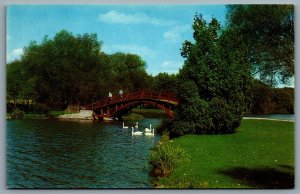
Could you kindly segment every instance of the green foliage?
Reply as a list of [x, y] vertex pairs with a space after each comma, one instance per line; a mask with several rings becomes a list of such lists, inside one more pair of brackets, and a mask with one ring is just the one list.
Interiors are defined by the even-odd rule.
[[143, 116], [144, 117], [152, 118], [156, 118], [160, 117], [162, 118], [167, 117], [165, 111], [157, 108], [155, 107], [156, 108], [148, 107], [150, 108], [146, 107], [141, 108], [143, 109], [137, 108], [132, 109], [132, 112]]
[[121, 116], [122, 120], [129, 121], [136, 121], [144, 119], [144, 117], [142, 115], [134, 113], [130, 113], [130, 114], [122, 116], [122, 118]]
[[201, 15], [196, 15], [193, 26], [195, 43], [185, 41], [182, 48], [182, 56], [186, 59], [183, 67], [180, 71], [178, 77], [178, 90], [177, 95], [180, 101], [180, 103], [176, 111], [175, 120], [171, 129], [171, 135], [178, 136], [186, 134], [207, 134], [230, 133], [234, 132], [235, 128], [239, 126], [245, 104], [245, 93], [249, 90], [251, 82], [250, 75], [249, 64], [244, 62], [245, 53], [230, 49], [233, 38], [226, 33], [221, 31], [220, 25], [214, 17], [208, 25], [203, 19]]
[[35, 89], [38, 94], [38, 102], [45, 103], [52, 107], [61, 107], [68, 104], [80, 104], [88, 101], [94, 85], [98, 81], [96, 75], [100, 73], [101, 67], [99, 63], [100, 59], [100, 54], [101, 43], [97, 41], [97, 37], [96, 34], [87, 34], [75, 36], [65, 30], [61, 30], [52, 40], [45, 37], [40, 44], [33, 42], [24, 49], [24, 55], [22, 56], [22, 60], [27, 72], [30, 72], [35, 81], [34, 85]]
[[178, 164], [184, 160], [186, 160], [186, 156], [184, 151], [183, 149], [179, 147], [175, 147], [169, 144], [161, 146], [160, 146], [155, 149], [150, 151], [150, 163], [152, 166], [154, 170], [153, 170], [156, 175], [163, 176], [169, 175]]
[[165, 135], [162, 135], [161, 139], [158, 143], [150, 152], [149, 158], [149, 162], [152, 167], [152, 172], [157, 176], [164, 176], [169, 175], [176, 166], [180, 163], [184, 161], [189, 160], [189, 156], [185, 153], [183, 149], [178, 146], [173, 146], [169, 140], [168, 134], [163, 134]]
[[139, 55], [132, 54], [116, 53], [109, 56], [110, 60], [110, 63], [112, 70], [111, 74], [112, 78], [111, 87], [116, 89], [117, 91], [121, 88], [125, 89], [126, 91], [130, 91], [145, 88], [146, 85], [147, 87], [148, 77], [149, 77], [145, 70], [146, 68], [146, 64]]
[[7, 97], [12, 99], [15, 101], [20, 96], [20, 92], [22, 88], [24, 80], [23, 79], [23, 73], [21, 67], [21, 63], [18, 61], [14, 61], [14, 62], [8, 65], [7, 66], [7, 73], [6, 71], [7, 79]]
[[110, 55], [106, 54], [101, 51], [102, 42], [97, 40], [96, 34], [92, 34], [74, 35], [66, 30], [62, 30], [55, 35], [53, 39], [49, 39], [46, 35], [40, 43], [34, 41], [24, 48], [24, 53], [20, 61], [15, 61], [7, 65], [7, 88], [8, 98], [15, 101], [19, 99], [27, 99], [27, 102], [32, 101], [43, 104], [54, 109], [65, 109], [68, 107], [75, 107], [77, 109], [84, 105], [106, 97], [109, 91], [115, 94], [121, 89], [125, 92], [137, 89], [146, 88], [148, 84], [148, 76], [146, 72], [146, 64], [139, 55], [119, 53]]
[[74, 112], [74, 114], [78, 112], [61, 111], [49, 111], [49, 116], [54, 117], [55, 117], [66, 114], [73, 114]]
[[152, 89], [156, 90], [157, 91], [161, 90], [173, 92], [176, 92], [177, 88], [175, 82], [176, 84], [177, 78], [178, 77], [174, 74], [170, 74], [163, 72], [165, 73], [160, 73], [154, 77], [153, 78]]
[[6, 68], [7, 84], [7, 99], [9, 100], [13, 100], [14, 104], [14, 108], [16, 108], [17, 102], [17, 100], [22, 99], [27, 100], [27, 104], [29, 103], [29, 99], [32, 98], [34, 93], [33, 88], [32, 82], [33, 80], [28, 77], [28, 76], [21, 61], [16, 60], [8, 64], [7, 64]]
[[293, 114], [294, 112], [294, 89], [292, 88], [274, 88], [267, 85], [259, 81], [255, 81], [255, 84], [252, 90], [253, 94], [253, 96], [251, 100], [251, 105], [248, 110], [249, 115], [250, 114], [280, 114], [289, 113]]
[[160, 146], [158, 145], [163, 145], [169, 143], [170, 142], [170, 138], [168, 133], [164, 133], [164, 135], [163, 133], [157, 145]]
[[24, 117], [24, 112], [17, 108], [15, 109], [14, 110], [10, 115], [11, 118], [14, 119], [23, 119]]
[[274, 85], [279, 82], [288, 83], [290, 78], [294, 76], [294, 5], [228, 5], [227, 24], [227, 29], [234, 33], [236, 38], [235, 41], [236, 43], [233, 48], [238, 48], [242, 51], [247, 52], [248, 59], [252, 66], [252, 73], [260, 78], [264, 82], [271, 85]]

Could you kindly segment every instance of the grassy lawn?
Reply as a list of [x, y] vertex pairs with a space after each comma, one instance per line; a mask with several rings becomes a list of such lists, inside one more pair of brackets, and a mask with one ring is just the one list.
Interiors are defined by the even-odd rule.
[[189, 135], [178, 138], [171, 142], [172, 145], [178, 145], [184, 149], [187, 154], [191, 157], [190, 161], [179, 164], [169, 177], [160, 177], [156, 182], [157, 188], [253, 188], [294, 188], [294, 123], [290, 122], [271, 121], [263, 120], [243, 120], [241, 125], [235, 134], [223, 135]]
[[167, 116], [164, 110], [158, 109], [144, 109], [134, 108], [133, 110], [132, 108], [132, 113], [138, 114], [142, 115], [146, 117], [167, 117]]
[[72, 114], [77, 113], [79, 112], [71, 112], [65, 111], [61, 110], [63, 111], [50, 111], [49, 114], [50, 115], [54, 117], [56, 117], [60, 115], [68, 114]]
[[[59, 111], [51, 111], [47, 114], [39, 113], [24, 113], [24, 117], [22, 118], [27, 119], [47, 119], [49, 115], [51, 117], [56, 117], [60, 115], [67, 114], [77, 113], [75, 112]], [[13, 115], [11, 113], [7, 113], [7, 117], [9, 118]]]
[[142, 120], [144, 117], [143, 116], [139, 114], [131, 113], [132, 114], [122, 116], [122, 119], [126, 121], [135, 121]]

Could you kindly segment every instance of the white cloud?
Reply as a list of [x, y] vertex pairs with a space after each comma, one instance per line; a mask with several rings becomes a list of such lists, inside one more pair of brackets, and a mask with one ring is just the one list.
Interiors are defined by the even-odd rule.
[[182, 38], [181, 34], [187, 32], [191, 31], [191, 26], [187, 25], [178, 25], [174, 27], [164, 33], [163, 36], [166, 40], [173, 42], [178, 42], [183, 40], [181, 40]]
[[110, 45], [108, 46], [104, 44], [103, 46], [103, 50], [108, 53], [122, 52], [126, 53], [137, 54], [141, 56], [142, 58], [147, 57], [154, 57], [157, 53], [156, 51], [151, 49], [151, 48], [144, 46], [132, 44], [118, 44]]
[[7, 62], [10, 62], [15, 60], [20, 59], [21, 56], [24, 52], [22, 48], [17, 48], [11, 51], [11, 52], [7, 54]]
[[106, 23], [127, 24], [149, 24], [155, 26], [161, 26], [172, 25], [176, 23], [175, 21], [170, 20], [166, 20], [154, 17], [151, 17], [143, 13], [138, 13], [130, 14], [122, 13], [114, 11], [110, 11], [104, 14], [99, 14], [98, 20], [99, 20]]
[[164, 61], [161, 65], [162, 68], [164, 72], [173, 73], [178, 73], [179, 69], [182, 67], [183, 63], [184, 62], [174, 61]]

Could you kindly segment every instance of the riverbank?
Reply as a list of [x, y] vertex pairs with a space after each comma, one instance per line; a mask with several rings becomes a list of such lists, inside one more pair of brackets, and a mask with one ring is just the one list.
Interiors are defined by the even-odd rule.
[[[51, 119], [55, 119], [61, 116], [62, 115], [66, 115], [66, 118], [69, 114], [71, 118], [73, 114], [79, 113], [77, 112], [58, 111], [50, 111], [50, 112], [46, 114], [38, 113], [26, 113], [22, 112], [20, 118], [16, 118], [19, 119]], [[7, 113], [6, 115], [6, 119], [13, 119], [12, 113]]]
[[[81, 110], [78, 112], [56, 111], [51, 111], [47, 114], [26, 114], [22, 111], [22, 118], [25, 119], [52, 119], [73, 120], [93, 120], [93, 114], [92, 110]], [[122, 116], [122, 119], [128, 121], [138, 121], [143, 119], [146, 117], [152, 118], [161, 117], [166, 117], [164, 111], [159, 109], [141, 109], [135, 108], [137, 109], [132, 109], [131, 113], [127, 115]], [[12, 119], [12, 114], [7, 113], [6, 118], [8, 119]]]
[[157, 188], [294, 188], [294, 162], [295, 158], [294, 141], [294, 123], [270, 120], [244, 119], [235, 134], [225, 135], [188, 135], [177, 138], [170, 142], [170, 145], [181, 147], [190, 156], [190, 160], [178, 164], [170, 176], [158, 178], [153, 185]]

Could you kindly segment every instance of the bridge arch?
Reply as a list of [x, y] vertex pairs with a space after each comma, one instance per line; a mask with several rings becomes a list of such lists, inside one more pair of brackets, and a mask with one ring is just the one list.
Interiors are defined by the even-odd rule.
[[119, 113], [131, 106], [133, 107], [140, 104], [146, 104], [153, 105], [162, 110], [164, 110], [167, 115], [171, 118], [173, 118], [174, 117], [172, 105], [169, 105], [169, 107], [167, 107], [157, 102], [148, 100], [141, 100], [137, 101], [134, 101], [127, 103], [119, 108], [119, 109], [112, 112], [111, 115], [113, 117], [118, 115], [118, 113]]
[[94, 119], [102, 119], [106, 117], [115, 117], [120, 115], [123, 111], [129, 107], [138, 105], [139, 104], [149, 104], [154, 105], [163, 110], [164, 110], [169, 117], [173, 118], [174, 116], [173, 112], [175, 108], [179, 103], [179, 101], [173, 93], [167, 92], [157, 92], [141, 90], [142, 91], [138, 91], [130, 92], [125, 94], [121, 97], [117, 95], [113, 96], [111, 99], [107, 99], [101, 100], [91, 104], [85, 106], [85, 109], [93, 110], [93, 115]]

